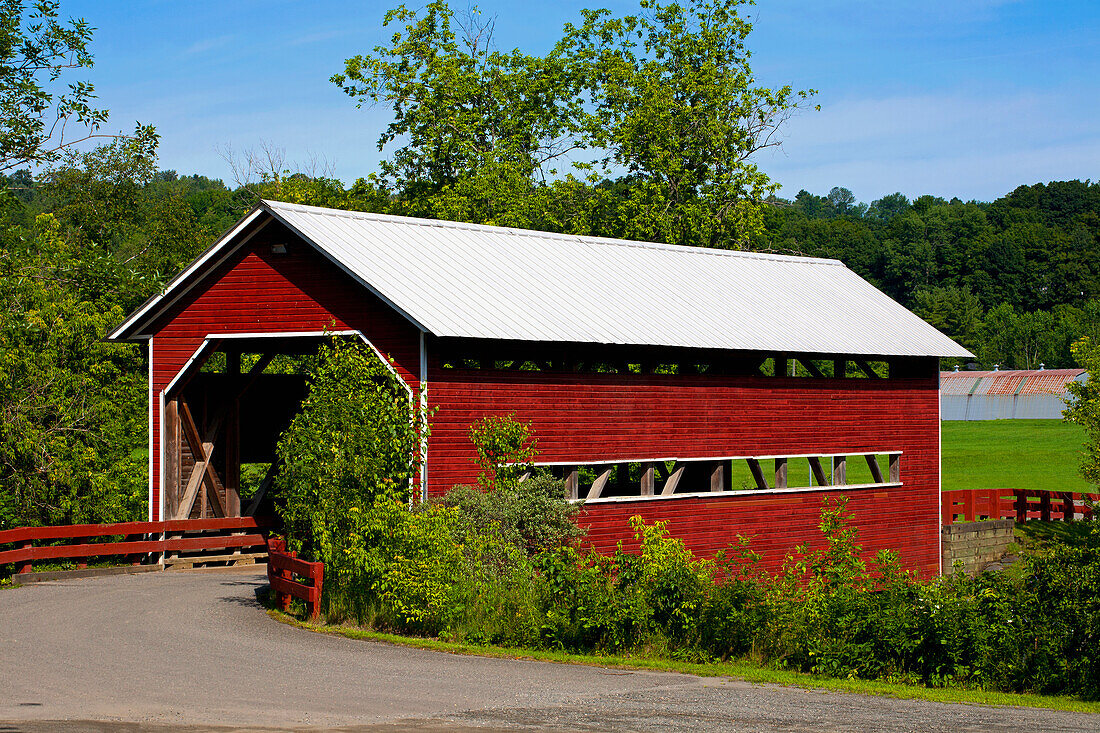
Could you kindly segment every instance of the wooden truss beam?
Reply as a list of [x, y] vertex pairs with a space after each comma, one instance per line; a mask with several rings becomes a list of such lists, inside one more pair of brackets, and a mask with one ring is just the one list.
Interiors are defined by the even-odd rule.
[[610, 478], [614, 466], [608, 466], [593, 482], [586, 497], [588, 500], [599, 498]]
[[213, 424], [207, 433], [206, 440], [200, 439], [198, 430], [187, 402], [180, 399], [179, 413], [182, 428], [196, 461], [189, 479], [185, 493], [177, 508], [175, 519], [183, 519], [189, 517], [200, 488], [206, 486], [199, 498], [205, 503], [206, 496], [213, 495], [215, 503], [215, 515], [225, 516], [225, 509], [220, 495], [221, 483], [212, 464], [214, 443], [212, 438], [217, 434], [218, 424]]
[[812, 377], [819, 378], [823, 378], [824, 375], [812, 360], [803, 358], [798, 360], [811, 375]]
[[874, 483], [883, 483], [883, 475], [875, 454], [866, 454], [865, 457], [873, 479]]
[[752, 458], [747, 459], [748, 466], [758, 489], [762, 490], [766, 490], [770, 488], [765, 477], [759, 460]]
[[865, 360], [857, 360], [855, 363], [862, 372], [870, 379], [879, 379], [881, 378], [870, 366]]
[[808, 462], [818, 486], [825, 486], [829, 485], [819, 457], [808, 457]]
[[255, 516], [256, 512], [261, 504], [267, 492], [272, 485], [279, 468], [279, 461], [274, 461], [270, 466], [256, 492], [243, 514], [245, 516]]
[[668, 475], [663, 485], [661, 495], [666, 496], [674, 494], [677, 486], [681, 479], [686, 468], [686, 464], [680, 462], [676, 462], [673, 467], [672, 471], [668, 473]]

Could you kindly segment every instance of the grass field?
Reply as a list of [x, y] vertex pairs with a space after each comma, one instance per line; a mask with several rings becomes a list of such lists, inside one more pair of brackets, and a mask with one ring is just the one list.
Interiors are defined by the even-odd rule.
[[947, 490], [960, 489], [1011, 488], [1089, 492], [1090, 487], [1077, 473], [1084, 435], [1081, 427], [1058, 420], [998, 420], [994, 421], [946, 421], [942, 423], [942, 489]]

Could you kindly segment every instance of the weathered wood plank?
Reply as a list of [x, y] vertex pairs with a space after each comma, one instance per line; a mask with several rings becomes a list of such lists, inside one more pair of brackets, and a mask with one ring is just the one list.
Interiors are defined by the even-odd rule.
[[832, 482], [834, 486], [841, 486], [846, 485], [846, 468], [847, 456], [834, 456], [833, 461]]
[[725, 490], [726, 486], [726, 478], [725, 461], [717, 461], [711, 470], [710, 479], [710, 491], [715, 492], [720, 492]]
[[775, 476], [774, 483], [775, 488], [787, 488], [788, 464], [788, 459], [784, 458], [779, 458], [774, 460], [774, 472]]
[[685, 463], [676, 462], [672, 470], [669, 474], [663, 485], [661, 495], [666, 496], [674, 494], [677, 486], [682, 477], [686, 467]]
[[600, 497], [611, 475], [613, 467], [609, 467], [600, 474], [591, 485], [586, 498], [593, 499]]
[[578, 499], [579, 493], [579, 469], [575, 466], [567, 466], [564, 473], [566, 499], [573, 500]]
[[643, 464], [642, 469], [642, 473], [640, 481], [640, 490], [642, 496], [653, 496], [655, 491], [655, 464], [651, 462]]
[[181, 452], [182, 448], [178, 398], [166, 400], [164, 420], [165, 429], [164, 446], [165, 455], [161, 458], [164, 462], [164, 480], [165, 486], [161, 488], [165, 493], [165, 515], [175, 517], [180, 500], [181, 484]]

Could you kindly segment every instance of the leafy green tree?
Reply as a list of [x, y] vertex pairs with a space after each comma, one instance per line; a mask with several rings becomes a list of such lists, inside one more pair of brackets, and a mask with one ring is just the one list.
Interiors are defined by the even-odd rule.
[[404, 23], [404, 30], [395, 32], [389, 44], [376, 46], [372, 55], [359, 55], [346, 60], [344, 72], [331, 79], [359, 104], [389, 105], [395, 116], [378, 141], [379, 149], [399, 139], [405, 143], [381, 164], [380, 178], [387, 186], [406, 193], [409, 200], [439, 192], [465, 178], [479, 174], [487, 168], [504, 169], [526, 181], [569, 148], [570, 115], [577, 112], [576, 87], [557, 52], [540, 58], [514, 50], [508, 53], [492, 50], [493, 23], [484, 21], [477, 10], [459, 18], [445, 1], [435, 0], [416, 13], [402, 5], [386, 13], [383, 26]]
[[1037, 369], [1041, 363], [1052, 364], [1057, 357], [1054, 318], [1050, 312], [1042, 311], [1017, 313], [1010, 305], [1002, 304], [988, 312], [984, 321], [982, 343], [979, 352], [982, 362], [987, 365], [999, 364], [1001, 368], [1022, 369]]
[[874, 201], [869, 205], [867, 213], [867, 218], [872, 221], [885, 223], [897, 215], [905, 212], [909, 206], [909, 200], [900, 192], [896, 192]]
[[144, 513], [146, 458], [144, 353], [137, 347], [109, 345], [102, 341], [105, 332], [124, 317], [123, 309], [82, 298], [76, 285], [88, 266], [52, 214], [41, 214], [30, 228], [6, 229], [4, 255], [0, 263], [0, 526], [122, 521], [140, 519]]
[[[332, 80], [360, 104], [388, 105], [395, 117], [378, 142], [380, 149], [398, 141], [402, 144], [383, 162], [375, 183], [395, 195], [391, 212], [711, 246], [737, 246], [761, 230], [761, 203], [777, 188], [749, 159], [757, 150], [777, 144], [776, 130], [811, 93], [755, 86], [745, 41], [752, 25], [736, 13], [743, 0], [694, 0], [685, 6], [641, 0], [642, 14], [614, 17], [607, 11], [585, 11], [580, 26], [566, 25], [562, 40], [544, 56], [491, 50], [492, 25], [476, 14], [457, 16], [446, 2], [435, 0], [418, 13], [401, 6], [387, 13], [384, 24], [405, 24], [386, 45], [350, 59]], [[557, 169], [566, 154], [573, 163], [568, 171]]]
[[983, 314], [979, 300], [968, 289], [949, 286], [917, 291], [914, 296], [914, 312], [923, 319], [967, 348], [972, 350], [976, 348], [982, 324]]
[[469, 437], [475, 448], [479, 469], [479, 483], [488, 491], [514, 488], [520, 477], [531, 469], [531, 462], [537, 453], [537, 441], [532, 432], [531, 424], [517, 421], [513, 413], [506, 416], [487, 416], [473, 423], [469, 431]]
[[394, 373], [365, 345], [335, 338], [321, 348], [309, 372], [309, 393], [300, 410], [280, 439], [276, 451], [282, 465], [275, 482], [278, 509], [285, 522], [288, 540], [309, 557], [344, 567], [343, 551], [362, 541], [354, 532], [376, 501], [411, 501], [413, 483], [420, 466], [421, 435], [428, 427], [413, 417], [411, 397]]
[[1066, 386], [1072, 398], [1064, 414], [1065, 419], [1084, 428], [1086, 436], [1080, 469], [1083, 479], [1100, 488], [1100, 341], [1085, 337], [1075, 343], [1072, 348], [1072, 353], [1078, 364], [1088, 372], [1087, 382], [1071, 382]]
[[629, 237], [708, 246], [740, 246], [762, 230], [761, 205], [778, 187], [749, 158], [758, 151], [778, 144], [777, 131], [795, 108], [814, 94], [814, 90], [796, 91], [790, 86], [771, 88], [756, 85], [746, 41], [753, 24], [737, 12], [744, 0], [696, 0], [682, 5], [641, 0], [642, 13], [618, 18], [606, 10], [584, 11], [581, 26], [567, 25], [558, 50], [578, 68], [588, 95], [581, 138], [587, 148], [606, 152], [596, 163], [606, 171], [624, 168], [633, 178], [631, 194], [622, 207]]
[[[94, 59], [88, 47], [94, 30], [85, 19], [77, 19], [64, 22], [59, 19], [59, 2], [52, 0], [0, 0], [0, 172], [57, 160], [65, 148], [92, 138], [109, 136], [99, 132], [108, 117], [107, 110], [94, 108], [94, 85], [84, 80], [68, 82], [68, 91], [59, 93], [54, 90], [62, 76], [71, 70], [91, 67]], [[132, 140], [146, 147], [155, 145], [156, 137], [153, 127], [137, 125]], [[72, 128], [81, 130], [75, 137], [65, 135]]]
[[848, 214], [854, 210], [857, 204], [855, 196], [850, 189], [839, 187], [833, 187], [826, 198], [831, 206], [834, 215], [839, 216], [843, 216]]

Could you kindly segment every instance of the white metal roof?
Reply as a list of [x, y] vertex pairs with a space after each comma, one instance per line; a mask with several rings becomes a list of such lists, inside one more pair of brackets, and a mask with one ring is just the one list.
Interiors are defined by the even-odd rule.
[[967, 357], [971, 354], [835, 260], [731, 251], [556, 234], [516, 229], [379, 215], [265, 201], [261, 205], [424, 331], [443, 337], [662, 346], [824, 354]]

